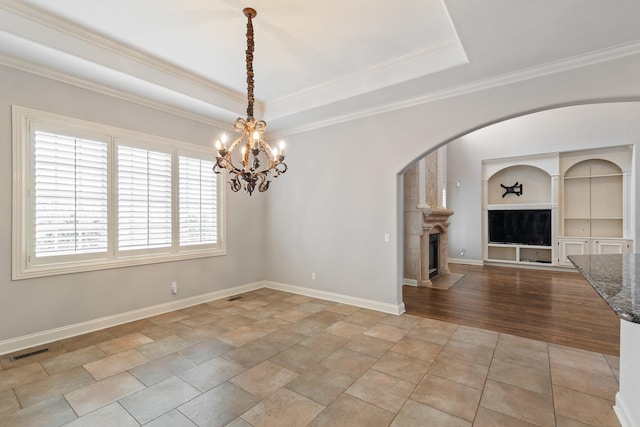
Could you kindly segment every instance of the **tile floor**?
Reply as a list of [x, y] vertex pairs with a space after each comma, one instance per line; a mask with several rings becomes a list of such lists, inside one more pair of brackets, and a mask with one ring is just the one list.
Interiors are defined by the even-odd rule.
[[365, 309], [262, 288], [233, 301], [219, 300], [50, 344], [48, 352], [16, 361], [7, 356], [0, 358], [0, 426], [192, 426], [368, 426], [560, 426], [619, 426], [611, 406], [617, 389], [618, 361], [616, 357], [409, 315], [394, 316]]

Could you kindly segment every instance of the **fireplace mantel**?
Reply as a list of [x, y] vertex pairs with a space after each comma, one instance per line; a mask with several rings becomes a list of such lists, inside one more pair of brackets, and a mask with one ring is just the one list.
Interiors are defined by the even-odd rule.
[[423, 220], [423, 228], [426, 230], [432, 228], [439, 225], [444, 231], [449, 227], [448, 218], [455, 213], [454, 212], [445, 208], [437, 207], [426, 207], [422, 208]]

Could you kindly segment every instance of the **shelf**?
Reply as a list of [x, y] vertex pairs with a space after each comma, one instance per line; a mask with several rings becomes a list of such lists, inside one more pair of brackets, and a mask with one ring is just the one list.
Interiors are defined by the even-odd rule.
[[588, 219], [566, 218], [564, 221], [564, 234], [568, 237], [576, 237], [580, 238], [585, 237], [601, 237], [622, 238], [623, 234], [623, 219], [618, 217], [614, 218], [592, 218]]
[[616, 220], [621, 220], [624, 218], [620, 217], [566, 217], [563, 219], [568, 220]]
[[506, 261], [510, 261], [517, 262], [517, 247], [515, 246], [501, 245], [503, 246], [494, 246], [490, 245], [488, 248], [488, 258], [491, 260]]
[[552, 264], [552, 252], [551, 247], [542, 246], [544, 247], [520, 247], [519, 252], [519, 261], [522, 262], [538, 264]]
[[[608, 161], [599, 159], [590, 159], [575, 164], [566, 172], [570, 175], [565, 175], [563, 208], [562, 215], [563, 235], [581, 238], [598, 237], [622, 237], [624, 224], [623, 216], [623, 180], [624, 174], [620, 171], [619, 167]], [[571, 176], [570, 171], [575, 172], [575, 176]]]
[[505, 243], [489, 242], [488, 245], [490, 247], [504, 247], [511, 248], [518, 247], [522, 249], [524, 248], [537, 249], [551, 249], [551, 245], [547, 246], [541, 245], [529, 245], [517, 243]]
[[584, 176], [566, 176], [565, 175], [564, 180], [568, 180], [583, 179], [597, 178], [614, 177], [623, 176], [623, 174], [621, 173], [617, 173], [615, 174], [604, 174], [600, 175]]
[[553, 252], [551, 246], [526, 245], [518, 244], [488, 243], [487, 261], [513, 263], [533, 265], [548, 264], [552, 264], [552, 256]]
[[551, 203], [538, 203], [516, 204], [487, 204], [487, 210], [530, 210], [553, 209], [555, 206]]

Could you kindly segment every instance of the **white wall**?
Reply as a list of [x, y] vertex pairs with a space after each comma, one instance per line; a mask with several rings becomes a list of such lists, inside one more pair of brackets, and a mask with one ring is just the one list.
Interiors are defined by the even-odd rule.
[[[481, 194], [482, 160], [533, 154], [559, 152], [601, 147], [635, 144], [640, 143], [640, 102], [625, 102], [574, 106], [549, 110], [520, 117], [489, 126], [464, 136], [448, 145], [449, 153], [448, 183], [449, 208], [457, 212], [451, 219], [449, 243], [450, 257], [469, 260], [482, 260], [482, 199]], [[465, 249], [465, 257], [460, 256], [459, 249]], [[635, 149], [636, 163], [640, 153]], [[456, 187], [456, 182], [461, 182], [461, 187]]]
[[[11, 281], [11, 105], [14, 104], [202, 145], [209, 145], [219, 131], [209, 126], [89, 91], [0, 66], [0, 342], [25, 335], [99, 318], [262, 280], [264, 275], [264, 238], [263, 231], [264, 195], [227, 194], [228, 235], [227, 256], [113, 269], [27, 280]], [[179, 295], [173, 296], [169, 292], [170, 281], [178, 281]]]
[[[614, 61], [438, 101], [428, 104], [352, 121], [287, 137], [289, 172], [273, 185], [266, 206], [267, 223], [266, 238], [267, 245], [266, 278], [277, 282], [375, 300], [394, 305], [401, 304], [401, 256], [402, 238], [399, 175], [409, 164], [440, 143], [451, 140], [487, 124], [535, 110], [593, 100], [631, 99], [640, 100], [640, 57], [629, 57]], [[449, 150], [449, 206], [455, 210], [456, 225], [470, 242], [480, 241], [480, 202], [458, 209], [462, 196], [453, 189], [456, 181], [461, 180], [468, 198], [480, 200], [480, 174], [455, 163], [462, 157], [459, 150]], [[492, 148], [477, 144], [470, 147], [475, 158], [479, 158]], [[469, 244], [469, 250], [478, 249], [468, 256], [480, 258], [479, 246]], [[391, 243], [383, 243], [383, 233], [391, 233]], [[450, 246], [454, 252], [461, 243], [455, 241]], [[317, 280], [311, 280], [311, 272], [317, 272]], [[600, 139], [612, 139], [608, 134]]]

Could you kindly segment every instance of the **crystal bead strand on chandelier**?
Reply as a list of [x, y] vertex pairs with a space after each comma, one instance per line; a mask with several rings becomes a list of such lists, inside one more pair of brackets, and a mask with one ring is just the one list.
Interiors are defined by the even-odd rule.
[[[234, 131], [241, 134], [227, 149], [225, 133], [220, 141], [216, 141], [217, 157], [212, 170], [219, 175], [223, 170], [227, 170], [230, 176], [229, 181], [231, 189], [235, 192], [243, 189], [251, 195], [256, 188], [261, 192], [267, 191], [271, 182], [268, 178], [271, 173], [274, 178], [287, 171], [287, 166], [284, 162], [284, 142], [280, 142], [279, 149], [273, 148], [262, 138], [267, 125], [264, 120], [256, 121], [253, 116], [254, 96], [254, 78], [253, 65], [254, 37], [252, 20], [257, 14], [253, 8], [246, 8], [242, 11], [248, 19], [246, 36], [247, 36], [246, 64], [247, 76], [247, 119], [239, 118], [233, 124]], [[233, 153], [241, 146], [240, 164], [233, 163]], [[261, 169], [262, 162], [266, 162], [265, 167]]]

